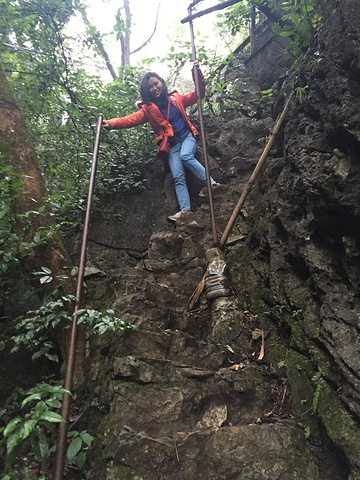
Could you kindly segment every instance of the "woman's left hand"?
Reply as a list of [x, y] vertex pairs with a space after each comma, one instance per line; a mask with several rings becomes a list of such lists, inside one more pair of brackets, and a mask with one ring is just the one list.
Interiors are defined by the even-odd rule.
[[194, 66], [199, 68], [199, 61], [197, 60], [196, 59], [193, 63]]

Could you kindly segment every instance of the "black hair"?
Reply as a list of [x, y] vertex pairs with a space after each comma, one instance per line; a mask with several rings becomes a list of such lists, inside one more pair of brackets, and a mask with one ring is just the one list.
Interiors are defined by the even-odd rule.
[[[153, 72], [147, 72], [144, 76], [141, 82], [139, 91], [142, 98], [143, 102], [147, 103], [152, 102], [159, 104], [163, 103], [167, 98], [168, 94], [168, 90], [167, 86], [165, 82], [157, 73]], [[151, 77], [155, 77], [162, 82], [163, 86], [160, 97], [156, 99], [150, 95], [149, 91], [148, 82]]]

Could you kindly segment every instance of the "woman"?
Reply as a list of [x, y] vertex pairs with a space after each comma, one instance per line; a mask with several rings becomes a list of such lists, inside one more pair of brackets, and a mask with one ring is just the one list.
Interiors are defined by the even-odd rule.
[[[195, 127], [190, 122], [186, 113], [186, 108], [196, 103], [196, 91], [186, 94], [181, 94], [176, 91], [169, 93], [166, 85], [163, 79], [153, 72], [147, 72], [143, 78], [140, 87], [140, 92], [143, 102], [138, 105], [139, 110], [128, 116], [103, 121], [102, 126], [107, 129], [120, 129], [129, 128], [149, 122], [156, 134], [156, 141], [159, 146], [166, 132], [169, 138], [169, 165], [173, 178], [178, 202], [181, 210], [167, 219], [177, 222], [182, 213], [190, 212], [190, 198], [186, 182], [185, 167], [199, 179], [206, 183], [205, 169], [194, 157], [197, 146], [196, 138], [199, 134]], [[198, 68], [200, 89], [200, 97], [203, 98], [205, 94], [205, 84], [203, 76], [199, 68], [199, 61], [194, 61], [194, 68]], [[170, 100], [169, 122], [167, 122], [168, 106]], [[211, 185], [219, 185], [214, 181], [211, 177]]]

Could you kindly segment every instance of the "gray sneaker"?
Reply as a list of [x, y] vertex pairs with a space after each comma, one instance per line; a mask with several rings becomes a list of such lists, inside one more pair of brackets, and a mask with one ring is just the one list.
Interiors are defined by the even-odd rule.
[[[200, 192], [199, 195], [200, 197], [204, 198], [208, 197], [208, 189], [206, 185]], [[214, 181], [211, 183], [211, 187], [212, 191], [216, 190], [217, 188], [221, 187], [221, 184]]]
[[180, 211], [175, 214], [171, 215], [167, 217], [169, 221], [177, 222], [180, 217], [183, 213], [189, 213], [189, 211], [185, 210], [181, 210], [183, 211]]
[[225, 297], [229, 296], [229, 292], [228, 281], [224, 274], [216, 274], [214, 275], [207, 275], [205, 278], [205, 295], [208, 300], [217, 298], [221, 297]]

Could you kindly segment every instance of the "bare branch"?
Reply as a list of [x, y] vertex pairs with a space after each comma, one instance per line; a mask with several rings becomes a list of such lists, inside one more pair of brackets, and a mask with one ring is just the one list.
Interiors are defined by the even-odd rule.
[[132, 54], [133, 54], [137, 52], [146, 46], [151, 40], [155, 33], [157, 28], [158, 16], [161, 3], [160, 1], [157, 10], [157, 12], [155, 22], [154, 29], [152, 33], [148, 39], [140, 46], [136, 49], [133, 51], [129, 53]]

